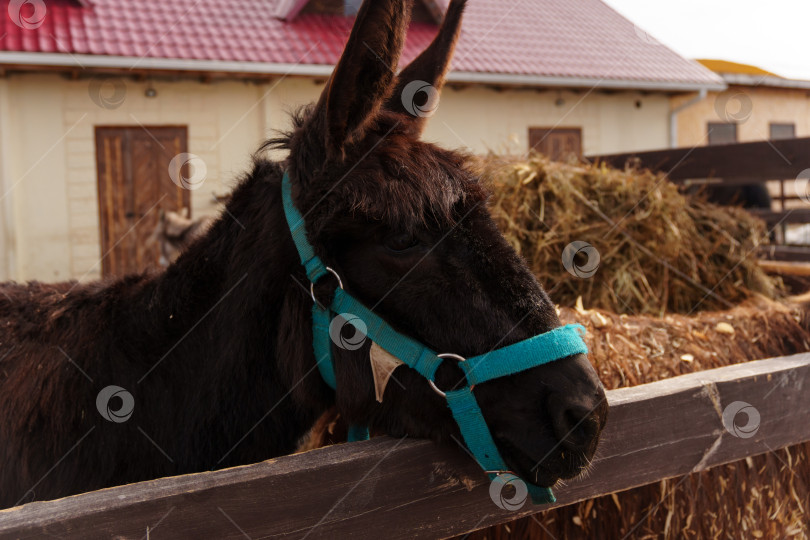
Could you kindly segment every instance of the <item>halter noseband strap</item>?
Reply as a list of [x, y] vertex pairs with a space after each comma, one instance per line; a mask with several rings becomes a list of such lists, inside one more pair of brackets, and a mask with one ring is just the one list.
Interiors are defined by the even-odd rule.
[[[475, 385], [494, 379], [518, 373], [546, 363], [577, 354], [586, 354], [588, 350], [582, 338], [585, 330], [581, 325], [567, 325], [493, 351], [467, 359], [452, 355], [438, 354], [423, 344], [397, 331], [384, 320], [344, 290], [341, 285], [334, 293], [332, 304], [322, 307], [313, 296], [313, 343], [316, 361], [322, 378], [331, 388], [336, 389], [337, 383], [334, 369], [330, 325], [336, 314], [351, 313], [366, 325], [365, 334], [379, 346], [427, 379], [435, 391], [445, 398], [468, 448], [491, 480], [510, 472], [497, 449], [472, 390]], [[293, 203], [289, 175], [285, 171], [282, 182], [282, 193], [285, 216], [307, 277], [313, 285], [328, 273], [340, 277], [317, 256], [307, 238], [304, 219]], [[438, 368], [446, 355], [462, 359], [457, 363], [466, 376], [467, 385], [459, 390], [443, 392], [436, 388], [434, 378]], [[551, 488], [533, 485], [523, 480], [536, 504], [555, 502]], [[368, 429], [364, 426], [350, 426], [349, 440], [363, 440], [368, 438]]]

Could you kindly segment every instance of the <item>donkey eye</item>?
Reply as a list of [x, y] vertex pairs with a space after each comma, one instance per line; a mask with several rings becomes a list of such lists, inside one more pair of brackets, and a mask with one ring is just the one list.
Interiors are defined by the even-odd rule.
[[408, 233], [398, 233], [400, 234], [389, 235], [384, 241], [385, 247], [390, 251], [399, 253], [407, 251], [419, 245], [419, 243], [416, 237]]

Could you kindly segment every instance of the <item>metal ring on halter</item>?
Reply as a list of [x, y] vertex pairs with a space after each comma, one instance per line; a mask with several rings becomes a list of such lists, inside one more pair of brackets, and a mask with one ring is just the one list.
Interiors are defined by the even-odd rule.
[[[436, 355], [440, 358], [453, 358], [461, 362], [465, 361], [467, 359], [457, 354], [449, 353], [444, 353]], [[429, 384], [436, 393], [442, 397], [446, 397], [446, 393], [442, 391], [438, 388], [433, 380], [428, 379]], [[474, 387], [474, 385], [470, 387], [471, 391]]]
[[[340, 289], [344, 288], [340, 277], [336, 271], [330, 267], [326, 266], [325, 269], [336, 277]], [[315, 297], [314, 290], [314, 284], [312, 281], [310, 284], [310, 289], [311, 297], [314, 303], [318, 304], [320, 307], [320, 304]]]

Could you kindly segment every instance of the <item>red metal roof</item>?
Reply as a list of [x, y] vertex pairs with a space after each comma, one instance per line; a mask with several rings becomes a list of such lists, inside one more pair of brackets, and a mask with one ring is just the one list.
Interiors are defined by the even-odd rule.
[[[65, 0], [0, 0], [0, 63], [8, 63], [3, 52], [62, 53], [144, 58], [311, 65], [333, 64], [338, 60], [353, 20], [343, 17], [304, 13], [285, 22], [279, 13], [300, 3], [295, 0], [90, 0], [84, 8], [77, 1]], [[454, 71], [476, 74], [497, 74], [581, 80], [624, 81], [689, 85], [723, 85], [720, 78], [699, 64], [686, 59], [653, 40], [600, 0], [470, 0], [453, 66]], [[403, 61], [411, 60], [434, 37], [437, 25], [415, 22], [410, 29]], [[19, 4], [23, 10], [21, 22], [30, 21], [37, 5], [46, 5], [44, 19], [27, 24], [33, 29], [21, 28], [13, 19]], [[430, 0], [444, 6], [448, 0]]]

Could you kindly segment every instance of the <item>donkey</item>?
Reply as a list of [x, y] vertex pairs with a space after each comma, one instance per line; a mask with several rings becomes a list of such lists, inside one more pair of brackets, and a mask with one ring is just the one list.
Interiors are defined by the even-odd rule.
[[164, 213], [162, 211], [155, 229], [146, 242], [149, 246], [157, 242], [160, 254], [159, 263], [163, 267], [167, 266], [176, 260], [182, 252], [198, 238], [204, 235], [210, 227], [214, 220], [212, 216], [207, 216], [193, 220], [188, 218], [188, 208], [184, 208], [179, 212], [169, 211]]
[[[165, 270], [87, 284], [5, 283], [0, 293], [0, 508], [138, 481], [252, 463], [288, 453], [325, 410], [334, 405], [349, 423], [362, 424], [395, 437], [419, 437], [450, 445], [462, 440], [447, 404], [423, 377], [405, 365], [396, 368], [380, 402], [376, 399], [369, 341], [359, 348], [332, 347], [337, 388], [334, 392], [319, 375], [313, 350], [312, 302], [327, 302], [339, 286], [332, 276], [319, 280], [311, 290], [285, 220], [281, 189], [286, 170], [313, 249], [341, 278], [343, 286], [401, 332], [436, 350], [474, 356], [561, 326], [553, 304], [524, 263], [498, 231], [486, 208], [487, 190], [462, 154], [419, 141], [426, 118], [401, 98], [409, 81], [421, 81], [441, 89], [458, 35], [465, 0], [452, 0], [438, 35], [424, 52], [395, 76], [408, 22], [406, 0], [365, 0], [342, 55], [319, 100], [294, 115], [293, 130], [263, 145], [290, 151], [284, 162], [270, 162], [257, 154], [252, 171], [242, 179], [227, 205], [228, 212]], [[608, 411], [603, 388], [584, 354], [579, 354], [475, 386], [474, 394], [505, 463], [517, 474], [545, 487], [582, 473], [592, 458]], [[445, 359], [435, 375], [435, 386], [448, 391], [465, 380], [457, 364]]]

